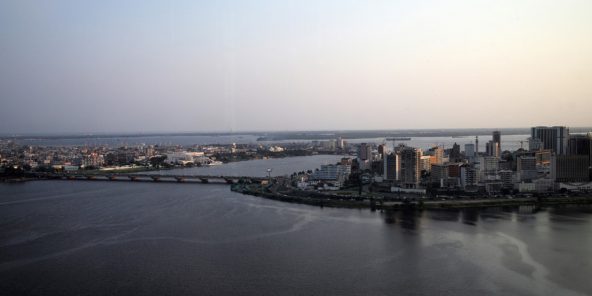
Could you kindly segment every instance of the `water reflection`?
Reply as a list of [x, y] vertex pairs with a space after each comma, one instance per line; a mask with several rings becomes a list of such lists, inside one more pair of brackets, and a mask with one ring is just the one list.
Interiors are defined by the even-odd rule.
[[382, 217], [385, 223], [391, 225], [399, 225], [402, 229], [414, 231], [420, 228], [421, 224], [421, 220], [423, 219], [424, 212], [420, 211], [408, 210], [397, 211], [389, 210], [381, 212]]
[[404, 210], [400, 211], [386, 210], [380, 213], [385, 224], [392, 225], [398, 225], [402, 228], [408, 230], [416, 230], [420, 228], [421, 220], [424, 219], [435, 221], [458, 222], [466, 225], [477, 226], [480, 222], [495, 223], [499, 221], [506, 221], [525, 222], [540, 219], [542, 214], [547, 217], [553, 222], [577, 222], [588, 223], [588, 217], [592, 212], [592, 206], [571, 205], [552, 207], [543, 207], [535, 205], [526, 205], [528, 206], [508, 207], [474, 208], [469, 208], [453, 210], [434, 210], [422, 211]]
[[462, 212], [462, 216], [461, 220], [463, 224], [475, 226], [477, 223], [479, 219], [479, 213], [480, 215], [479, 209], [463, 209]]

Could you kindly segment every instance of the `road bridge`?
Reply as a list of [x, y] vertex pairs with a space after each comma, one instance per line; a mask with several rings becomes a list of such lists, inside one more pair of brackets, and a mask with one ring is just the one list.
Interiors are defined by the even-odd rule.
[[195, 175], [185, 175], [163, 174], [146, 174], [136, 173], [132, 174], [112, 173], [94, 173], [72, 172], [70, 173], [31, 173], [27, 176], [30, 177], [40, 179], [73, 180], [96, 181], [106, 181], [149, 182], [173, 182], [180, 183], [219, 184], [252, 183], [260, 183], [269, 179], [266, 177], [240, 176], [231, 176]]

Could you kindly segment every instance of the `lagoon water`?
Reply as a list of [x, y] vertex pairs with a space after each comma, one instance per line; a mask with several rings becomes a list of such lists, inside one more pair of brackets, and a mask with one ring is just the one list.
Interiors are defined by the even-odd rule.
[[[166, 135], [144, 136], [104, 136], [72, 138], [62, 138], [58, 137], [52, 138], [30, 138], [16, 139], [16, 143], [24, 145], [59, 146], [69, 146], [78, 145], [99, 146], [104, 145], [116, 147], [120, 146], [153, 145], [185, 145], [183, 146], [214, 144], [261, 144], [305, 142], [309, 142], [312, 140], [297, 140], [257, 141], [258, 135], [221, 135], [217, 136], [191, 135]], [[459, 144], [464, 151], [464, 144], [475, 143], [475, 136], [453, 137], [444, 133], [440, 136], [412, 137], [410, 140], [393, 142], [386, 141], [386, 138], [368, 138], [344, 139], [350, 143], [360, 143], [365, 142], [378, 144], [385, 143], [392, 147], [393, 144], [403, 144], [424, 149], [428, 149], [436, 145], [440, 145], [446, 148], [451, 148], [454, 143]], [[528, 149], [528, 144], [527, 139], [529, 135], [502, 135], [501, 149], [513, 151], [522, 147]], [[491, 134], [482, 135], [475, 135], [479, 137], [479, 151], [485, 151], [486, 142], [492, 139]]]
[[[452, 211], [396, 212], [372, 212], [368, 210], [336, 209], [284, 203], [230, 192], [228, 185], [83, 181], [37, 181], [18, 184], [0, 184], [0, 295], [591, 295], [592, 257], [592, 208], [571, 206], [538, 209], [533, 207], [476, 209]], [[263, 163], [243, 162], [240, 169], [268, 167], [270, 162]], [[299, 159], [299, 163], [312, 165], [319, 160]]]

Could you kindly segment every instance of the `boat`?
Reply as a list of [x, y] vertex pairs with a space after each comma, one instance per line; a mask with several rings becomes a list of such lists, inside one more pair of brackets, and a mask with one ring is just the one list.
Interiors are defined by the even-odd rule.
[[224, 163], [220, 161], [213, 161], [209, 163], [208, 162], [208, 166], [214, 166], [221, 165]]

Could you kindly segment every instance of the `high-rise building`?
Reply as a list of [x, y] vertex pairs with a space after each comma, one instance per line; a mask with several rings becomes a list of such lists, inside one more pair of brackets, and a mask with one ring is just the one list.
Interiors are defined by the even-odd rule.
[[339, 149], [343, 149], [341, 150], [345, 149], [345, 142], [343, 138], [342, 137], [338, 137], [337, 140], [337, 148]]
[[474, 157], [475, 157], [475, 145], [471, 143], [467, 144], [465, 144], [465, 156], [470, 159]]
[[468, 186], [475, 185], [477, 182], [477, 173], [475, 169], [469, 165], [466, 164], [461, 166], [461, 172], [460, 183], [463, 188], [464, 188]]
[[583, 155], [553, 155], [551, 162], [551, 177], [557, 182], [583, 182], [590, 181], [590, 173], [589, 160], [587, 156]]
[[590, 155], [591, 144], [591, 140], [588, 135], [570, 135], [569, 139], [568, 140], [568, 149], [567, 154], [570, 155]]
[[444, 153], [444, 149], [440, 146], [437, 146], [430, 148], [429, 152], [434, 156], [432, 162], [431, 160], [431, 164], [441, 164], [443, 163]]
[[327, 165], [321, 165], [321, 168], [313, 173], [311, 177], [312, 180], [330, 182], [334, 184], [334, 186], [340, 187], [343, 183], [348, 177], [351, 172], [351, 166], [338, 164], [337, 165], [333, 164], [329, 164]]
[[358, 158], [363, 161], [368, 160], [370, 160], [372, 157], [372, 146], [366, 143], [361, 143], [359, 147], [358, 154]]
[[492, 134], [492, 138], [493, 142], [498, 144], [499, 147], [501, 147], [501, 135], [500, 131], [493, 131]]
[[462, 159], [460, 151], [460, 144], [459, 146], [456, 142], [454, 143], [449, 155], [450, 161], [456, 162], [461, 160]]
[[387, 153], [387, 149], [388, 149], [386, 144], [380, 144], [377, 149], [378, 151], [378, 156], [380, 159], [384, 159], [385, 158]]
[[519, 156], [517, 159], [517, 171], [518, 177], [520, 181], [531, 181], [536, 178], [538, 173], [537, 170], [537, 161], [536, 157], [532, 156]]
[[[563, 126], [559, 126], [547, 127], [540, 126], [536, 127], [531, 127], [531, 138], [533, 142], [541, 145], [540, 149], [550, 149], [555, 153], [559, 155], [563, 155], [567, 154], [567, 150], [569, 134], [569, 129]], [[535, 139], [538, 139], [539, 143], [537, 143]]]
[[401, 150], [401, 155], [400, 178], [399, 178], [401, 186], [405, 188], [418, 188], [421, 180], [421, 172], [420, 161], [422, 154], [421, 149], [414, 148], [410, 147], [406, 147]]
[[431, 183], [436, 184], [440, 184], [441, 188], [443, 186], [445, 182], [448, 178], [448, 165], [440, 164], [433, 164], [431, 168], [431, 173], [430, 177], [431, 179]]
[[479, 171], [480, 179], [483, 180], [490, 179], [496, 176], [498, 171], [499, 171], [499, 159], [495, 157], [491, 156], [481, 156], [483, 157], [479, 157]]
[[430, 172], [431, 170], [431, 156], [426, 155], [422, 155], [422, 156], [420, 160], [421, 166], [421, 170], [423, 171]]
[[396, 152], [393, 152], [386, 154], [384, 160], [384, 178], [389, 181], [395, 181], [399, 179], [400, 171], [400, 155]]
[[490, 140], [490, 141], [486, 143], [486, 154], [489, 156], [491, 156], [499, 158], [501, 154], [500, 143], [495, 142], [494, 140]]

